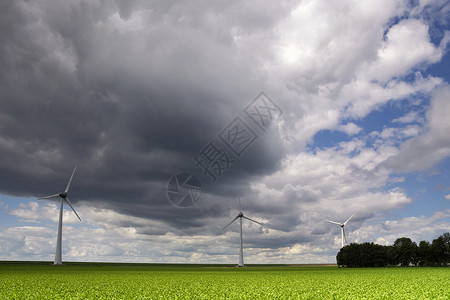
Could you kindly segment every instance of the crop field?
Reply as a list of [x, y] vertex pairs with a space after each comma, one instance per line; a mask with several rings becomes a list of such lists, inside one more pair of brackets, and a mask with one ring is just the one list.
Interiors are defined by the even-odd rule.
[[49, 263], [0, 263], [0, 299], [450, 299], [450, 268], [394, 268], [342, 269], [335, 267], [291, 266], [257, 266], [241, 268], [229, 267], [216, 267], [200, 265], [115, 264], [68, 263], [62, 266], [54, 266]]

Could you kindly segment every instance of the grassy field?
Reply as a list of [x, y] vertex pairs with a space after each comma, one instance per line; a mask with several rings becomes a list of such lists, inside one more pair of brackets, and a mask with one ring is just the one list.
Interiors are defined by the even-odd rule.
[[112, 264], [69, 263], [62, 266], [54, 266], [49, 263], [0, 263], [0, 299], [450, 299], [450, 268], [396, 268], [340, 269], [336, 267], [294, 266], [258, 266], [239, 268], [222, 266], [214, 267], [203, 265]]

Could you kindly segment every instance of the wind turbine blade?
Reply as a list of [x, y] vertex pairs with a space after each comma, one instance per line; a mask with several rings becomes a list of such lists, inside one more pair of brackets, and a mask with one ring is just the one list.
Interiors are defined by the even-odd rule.
[[263, 224], [259, 222], [245, 216], [242, 217], [248, 220], [256, 223], [262, 226], [263, 226]]
[[242, 212], [242, 208], [240, 198], [239, 196], [239, 212]]
[[67, 203], [71, 208], [76, 215], [81, 222], [82, 220], [79, 216], [69, 200], [67, 196], [65, 199]]
[[347, 241], [344, 228], [342, 227], [343, 234], [344, 238], [345, 244], [347, 244]]
[[351, 218], [355, 215], [355, 213], [347, 219], [343, 224], [346, 225]]
[[68, 192], [73, 178], [75, 172], [77, 168], [77, 165], [76, 165], [69, 180], [69, 181], [65, 190], [66, 194]]
[[324, 220], [326, 221], [334, 224], [341, 225], [341, 223], [336, 222], [328, 220]]
[[39, 200], [45, 199], [56, 198], [60, 197], [59, 194], [55, 194], [53, 195], [47, 196], [36, 198]]
[[236, 216], [229, 224], [228, 222], [228, 226], [227, 224], [223, 229], [225, 229], [230, 225], [237, 219], [240, 217], [238, 216]]

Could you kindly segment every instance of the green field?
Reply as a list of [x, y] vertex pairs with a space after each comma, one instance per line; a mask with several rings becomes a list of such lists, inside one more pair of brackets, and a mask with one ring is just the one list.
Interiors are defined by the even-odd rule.
[[69, 263], [62, 266], [54, 266], [49, 263], [10, 263], [2, 262], [0, 266], [0, 299], [450, 299], [450, 268], [388, 268], [342, 269], [335, 267], [291, 266], [257, 266], [241, 268], [229, 267], [215, 267], [200, 265], [109, 264]]

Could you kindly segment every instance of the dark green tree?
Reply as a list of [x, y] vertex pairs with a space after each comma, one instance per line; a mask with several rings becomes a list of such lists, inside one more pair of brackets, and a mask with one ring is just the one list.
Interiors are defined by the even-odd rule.
[[450, 262], [450, 233], [446, 232], [448, 233], [445, 233], [441, 236], [444, 241], [445, 248], [445, 252], [446, 264], [449, 264]]
[[342, 248], [341, 249], [338, 253], [336, 257], [337, 261], [338, 266], [345, 266], [350, 268], [353, 267], [359, 267], [360, 265], [360, 245], [356, 243], [352, 243], [349, 245], [347, 245]]
[[447, 266], [448, 263], [450, 263], [450, 235], [449, 233], [445, 233], [433, 241], [430, 247], [431, 256], [435, 264], [442, 266]]
[[433, 259], [431, 255], [430, 244], [429, 242], [425, 241], [420, 241], [417, 251], [417, 255], [418, 265], [421, 266], [428, 266], [432, 264], [433, 263]]
[[417, 262], [417, 244], [409, 238], [403, 237], [397, 239], [394, 243], [393, 247], [394, 251], [393, 252], [395, 260], [394, 259], [395, 264], [403, 266], [407, 266], [411, 264], [415, 265]]
[[388, 265], [387, 248], [384, 246], [372, 243], [362, 243], [360, 249], [360, 267], [384, 267]]
[[355, 267], [383, 267], [391, 265], [396, 266], [404, 266], [415, 265], [423, 266], [434, 265], [447, 266], [450, 262], [450, 233], [445, 233], [430, 243], [422, 240], [418, 245], [409, 238], [403, 237], [396, 240], [392, 246], [384, 246], [372, 243], [365, 243], [361, 244], [353, 243], [342, 248], [337, 254], [336, 258], [338, 266]]
[[383, 246], [372, 243], [367, 243], [359, 244], [353, 243], [342, 248], [337, 255], [336, 259], [339, 266], [355, 267], [383, 267], [388, 265], [387, 248], [386, 246]]
[[387, 246], [386, 245], [386, 249], [388, 264], [390, 266], [397, 266], [398, 264], [396, 257], [396, 249], [391, 245]]
[[340, 249], [340, 250], [337, 254], [336, 258], [338, 266], [348, 266], [349, 264], [349, 259], [348, 257], [349, 253], [348, 249], [349, 245], [347, 245]]

